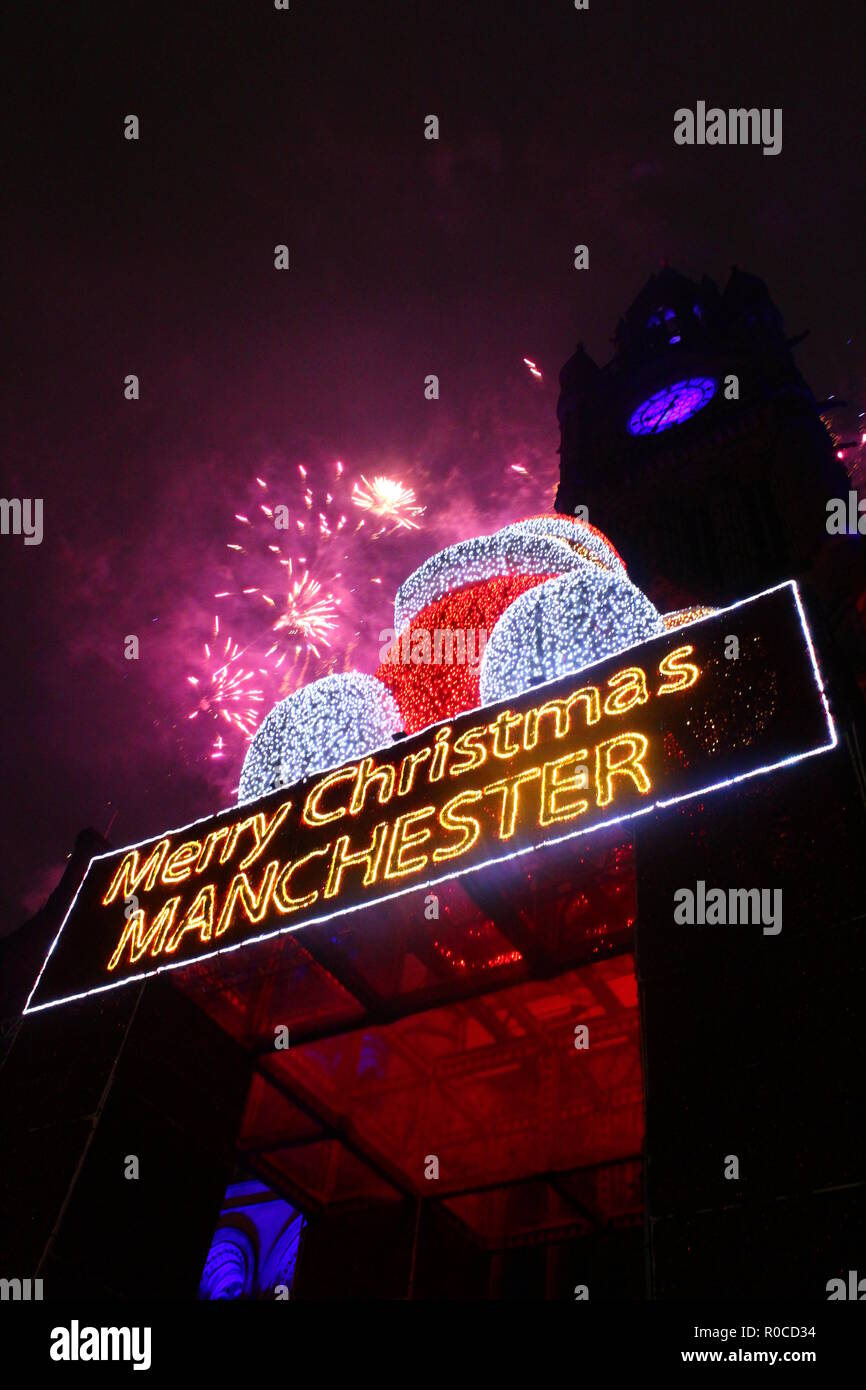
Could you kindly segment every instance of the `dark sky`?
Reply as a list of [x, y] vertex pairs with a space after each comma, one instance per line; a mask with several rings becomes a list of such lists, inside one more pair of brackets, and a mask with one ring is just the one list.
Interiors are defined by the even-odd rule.
[[[817, 396], [852, 392], [864, 360], [863, 153], [863, 5], [802, 0], [731, 0], [723, 5], [597, 0], [581, 13], [567, 0], [292, 1], [286, 14], [267, 1], [88, 4], [23, 6], [8, 37], [5, 130], [3, 496], [44, 498], [44, 543], [0, 535], [3, 809], [0, 932], [16, 927], [50, 892], [77, 830], [91, 823], [121, 844], [185, 822], [231, 801], [244, 742], [233, 735], [223, 762], [209, 756], [217, 726], [189, 719], [191, 685], [222, 587], [244, 577], [225, 568], [241, 515], [259, 506], [256, 475], [292, 507], [332, 489], [336, 459], [346, 470], [332, 509], [351, 513], [351, 481], [382, 473], [415, 489], [421, 530], [353, 540], [340, 555], [343, 617], [329, 656], [370, 671], [395, 587], [422, 558], [446, 544], [550, 505], [556, 481], [556, 374], [579, 337], [604, 362], [616, 320], [663, 257], [683, 272], [724, 280], [732, 262], [765, 277], [791, 331], [812, 329], [798, 359]], [[702, 99], [713, 105], [783, 108], [783, 153], [772, 159], [756, 148], [678, 148], [673, 142], [673, 111]], [[223, 611], [223, 623], [255, 654], [268, 630], [261, 608], [245, 600]], [[334, 568], [334, 541], [310, 547], [309, 565]], [[143, 398], [124, 401], [123, 377], [139, 374]], [[274, 244], [290, 246], [291, 270], [274, 271]], [[590, 271], [573, 269], [574, 244], [590, 246]], [[123, 660], [125, 635], [140, 636], [140, 661]], [[426, 374], [440, 375], [440, 401], [423, 399]], [[142, 121], [137, 144], [122, 138], [128, 112]], [[439, 142], [423, 139], [425, 115], [440, 117]]]

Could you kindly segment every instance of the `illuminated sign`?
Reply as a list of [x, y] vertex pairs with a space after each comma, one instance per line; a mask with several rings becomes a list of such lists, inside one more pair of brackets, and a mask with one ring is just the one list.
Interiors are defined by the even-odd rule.
[[505, 702], [477, 709], [393, 743], [376, 753], [140, 844], [93, 858], [27, 1003], [28, 1013], [175, 968], [401, 894], [422, 891], [455, 876], [757, 777], [835, 747], [836, 735], [797, 587], [792, 581]]

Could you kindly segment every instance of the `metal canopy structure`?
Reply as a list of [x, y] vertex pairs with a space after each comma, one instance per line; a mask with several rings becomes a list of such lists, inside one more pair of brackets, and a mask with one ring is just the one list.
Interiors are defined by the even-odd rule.
[[[642, 1220], [641, 1159], [643, 1108], [637, 993], [632, 945], [635, 902], [633, 849], [620, 835], [537, 853], [443, 885], [434, 907], [420, 893], [413, 912], [404, 898], [370, 915], [360, 914], [271, 940], [251, 950], [179, 971], [174, 982], [255, 1057], [255, 1072], [237, 1145], [245, 1168], [310, 1216], [420, 1198], [437, 1204], [464, 1236], [486, 1250], [589, 1233], [613, 1222], [631, 1224]], [[586, 1047], [576, 1046], [579, 1025], [587, 1027]]]

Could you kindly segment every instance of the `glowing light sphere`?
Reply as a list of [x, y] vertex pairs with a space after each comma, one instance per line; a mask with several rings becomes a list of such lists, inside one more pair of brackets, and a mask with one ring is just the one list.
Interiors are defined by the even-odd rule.
[[[422, 610], [401, 632], [375, 674], [389, 688], [399, 705], [404, 729], [410, 733], [479, 705], [480, 660], [490, 633], [508, 606], [526, 590], [554, 576], [546, 575], [513, 575], [494, 578], [447, 595]], [[443, 651], [441, 640], [444, 633], [450, 640], [449, 648]], [[426, 648], [418, 639], [428, 637]]]
[[616, 551], [597, 529], [575, 518], [550, 515], [512, 524], [493, 534], [470, 539], [446, 548], [427, 559], [399, 588], [395, 600], [395, 627], [400, 630], [424, 609], [450, 593], [499, 576], [563, 574], [580, 570], [590, 561], [601, 568], [622, 568], [622, 562]]
[[627, 423], [630, 434], [637, 436], [661, 432], [684, 421], [705, 407], [715, 394], [716, 384], [711, 378], [693, 377], [676, 382], [646, 399], [634, 412]]
[[624, 577], [584, 564], [581, 571], [558, 577], [525, 592], [503, 613], [490, 636], [481, 666], [480, 695], [485, 704], [515, 696], [536, 685], [575, 672], [588, 665], [665, 631], [661, 616], [647, 597]]
[[270, 710], [249, 746], [240, 776], [239, 804], [279, 787], [288, 785], [387, 745], [402, 726], [401, 716], [393, 697], [382, 683], [368, 674], [348, 672], [328, 675], [290, 694]]
[[625, 565], [619, 553], [605, 534], [589, 522], [578, 518], [559, 513], [543, 513], [536, 516], [528, 517], [504, 527], [501, 534], [520, 536], [553, 536], [565, 543], [568, 548], [582, 558], [597, 561], [607, 568], [621, 569], [625, 573]]

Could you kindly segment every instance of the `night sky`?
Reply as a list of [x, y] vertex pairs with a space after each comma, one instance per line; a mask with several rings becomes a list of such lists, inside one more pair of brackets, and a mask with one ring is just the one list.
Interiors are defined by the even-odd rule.
[[[211, 757], [218, 726], [205, 711], [189, 720], [215, 613], [256, 664], [273, 622], [258, 596], [216, 601], [215, 593], [263, 583], [269, 525], [260, 512], [263, 490], [301, 516], [306, 486], [348, 522], [341, 534], [294, 547], [313, 573], [339, 570], [340, 623], [303, 678], [346, 665], [372, 671], [397, 584], [433, 550], [551, 505], [557, 479], [556, 375], [578, 339], [603, 363], [616, 321], [663, 258], [684, 273], [724, 280], [732, 262], [765, 278], [792, 334], [810, 328], [797, 360], [818, 397], [857, 391], [866, 365], [864, 342], [862, 5], [738, 0], [722, 5], [596, 0], [582, 13], [569, 0], [358, 3], [293, 0], [287, 13], [267, 1], [32, 5], [4, 44], [13, 71], [6, 88], [5, 348], [2, 495], [45, 499], [43, 544], [0, 536], [3, 809], [0, 931], [12, 930], [46, 899], [80, 828], [92, 824], [120, 846], [230, 804], [245, 741], [227, 727], [223, 758]], [[680, 148], [673, 143], [673, 112], [697, 103], [783, 108], [783, 153], [772, 159], [756, 148]], [[350, 489], [360, 475], [395, 478], [415, 491], [420, 530], [360, 531]], [[261, 679], [267, 706], [301, 669]], [[574, 270], [573, 246], [590, 246], [590, 270]], [[126, 114], [140, 116], [141, 139], [122, 138]], [[124, 400], [126, 374], [140, 376], [141, 400]], [[275, 244], [289, 245], [290, 270], [274, 270]], [[140, 637], [140, 660], [123, 659], [126, 635]], [[440, 400], [424, 399], [427, 374], [440, 376]], [[426, 115], [439, 116], [440, 140], [424, 140]], [[254, 519], [240, 556], [238, 512]]]

